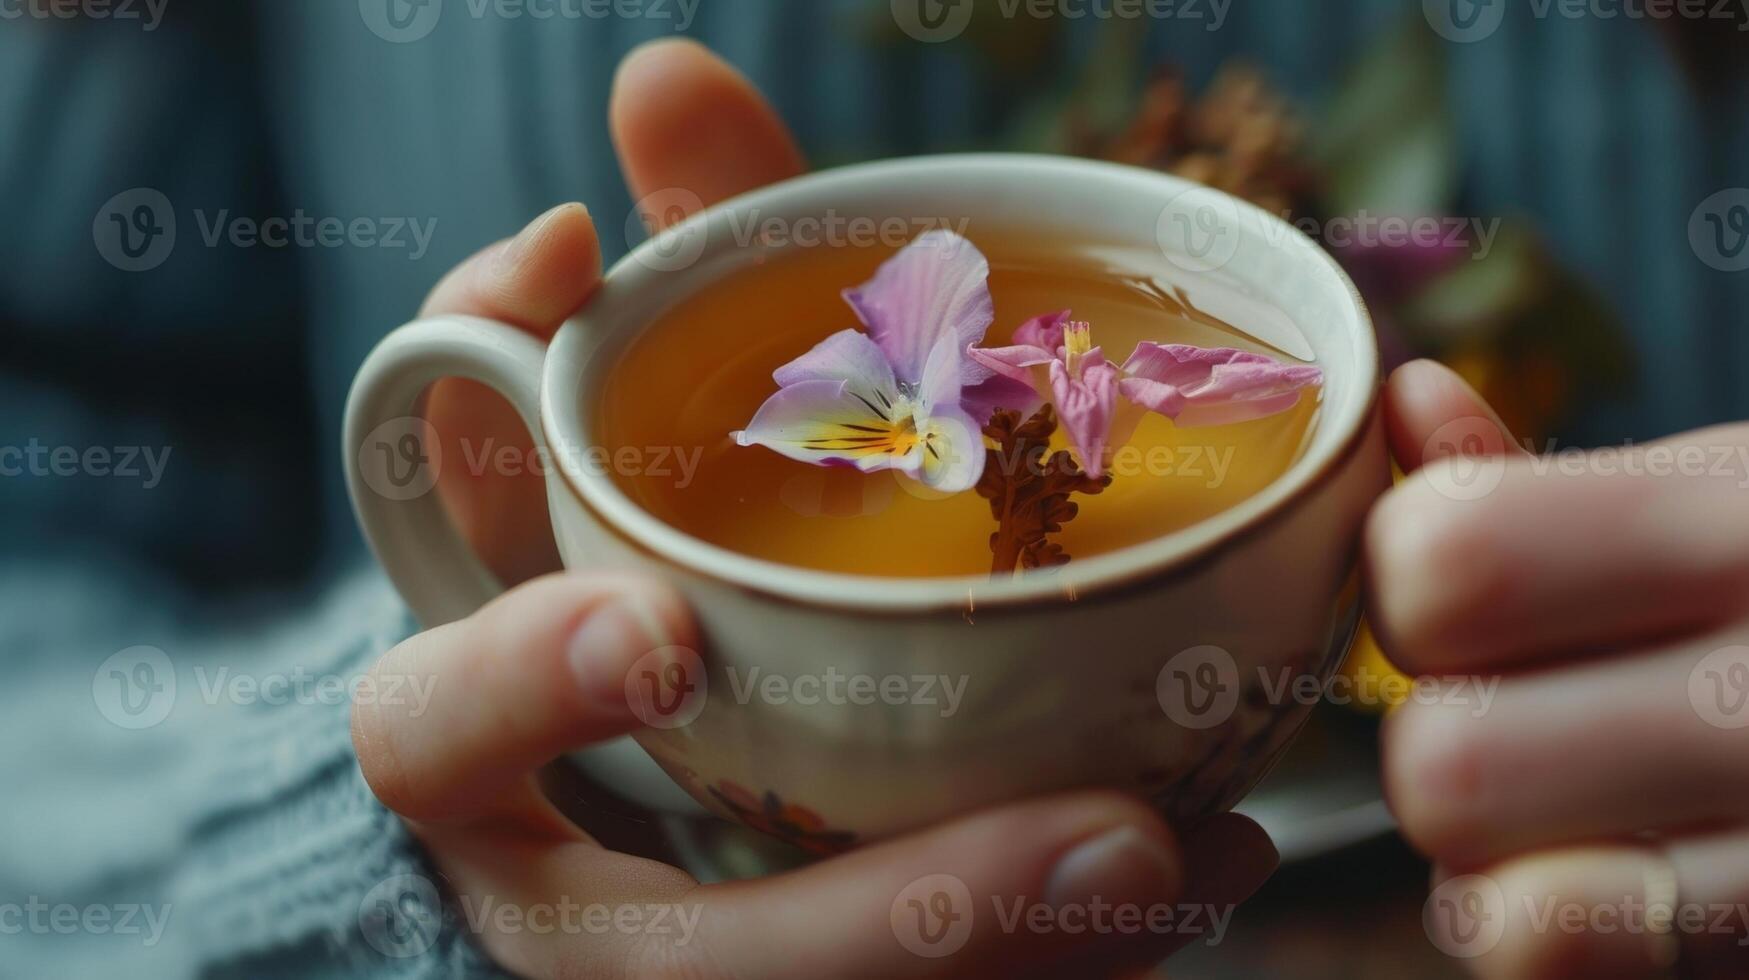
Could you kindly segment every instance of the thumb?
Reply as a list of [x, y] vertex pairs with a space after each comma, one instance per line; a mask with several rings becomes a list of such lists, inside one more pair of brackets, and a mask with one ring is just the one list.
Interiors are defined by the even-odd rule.
[[1398, 368], [1388, 381], [1384, 402], [1386, 426], [1392, 455], [1406, 473], [1440, 459], [1455, 456], [1480, 457], [1528, 455], [1528, 451], [1514, 442], [1505, 424], [1486, 400], [1450, 368], [1430, 360], [1418, 360]]
[[[493, 811], [502, 796], [545, 763], [567, 751], [667, 721], [652, 708], [651, 697], [671, 716], [686, 708], [703, 666], [687, 645], [695, 643], [694, 623], [680, 596], [662, 583], [629, 575], [560, 574], [537, 579], [503, 595], [467, 619], [420, 634], [389, 651], [368, 675], [354, 704], [353, 739], [365, 778], [382, 802], [406, 818], [423, 822], [466, 820]], [[656, 686], [652, 696], [638, 683], [646, 674]]]
[[[615, 76], [609, 110], [612, 138], [633, 196], [655, 222], [664, 226], [701, 208], [802, 173], [806, 166], [792, 134], [760, 91], [728, 63], [698, 43], [685, 39], [665, 39], [645, 44], [626, 56]], [[669, 206], [678, 206], [678, 214], [663, 214]]]

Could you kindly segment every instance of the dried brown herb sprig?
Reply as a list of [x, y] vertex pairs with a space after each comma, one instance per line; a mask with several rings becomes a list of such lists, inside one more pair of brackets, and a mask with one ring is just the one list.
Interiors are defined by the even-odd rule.
[[1017, 568], [1030, 570], [1064, 565], [1071, 557], [1048, 537], [1077, 515], [1079, 506], [1069, 499], [1072, 494], [1099, 494], [1111, 483], [1109, 474], [1096, 479], [1085, 474], [1067, 451], [1050, 452], [1050, 441], [1058, 425], [1052, 406], [1047, 403], [1023, 423], [1019, 412], [1003, 409], [995, 412], [983, 431], [996, 445], [987, 450], [987, 463], [975, 490], [988, 501], [999, 528], [989, 539], [993, 556], [992, 577], [998, 578], [1017, 574]]
[[1313, 189], [1313, 176], [1302, 163], [1304, 134], [1286, 99], [1269, 85], [1262, 73], [1250, 65], [1235, 63], [1223, 68], [1200, 99], [1192, 96], [1179, 71], [1163, 70], [1144, 92], [1139, 109], [1126, 129], [1106, 139], [1083, 131], [1080, 153], [1163, 170], [1239, 196], [1278, 214], [1293, 214]]

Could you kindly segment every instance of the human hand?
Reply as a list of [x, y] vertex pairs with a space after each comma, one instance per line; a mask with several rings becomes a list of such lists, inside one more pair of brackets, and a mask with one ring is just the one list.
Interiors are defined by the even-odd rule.
[[[682, 220], [690, 211], [801, 173], [805, 164], [789, 131], [753, 86], [724, 62], [690, 41], [650, 44], [630, 54], [616, 75], [610, 107], [611, 134], [633, 200], [660, 203], [660, 213], [645, 216], [657, 228]], [[419, 315], [462, 314], [496, 319], [549, 341], [564, 321], [581, 309], [600, 282], [603, 269], [597, 231], [585, 206], [571, 202], [547, 211], [515, 237], [490, 245], [447, 274], [432, 291]], [[561, 567], [549, 524], [544, 477], [527, 466], [513, 471], [443, 467], [436, 489], [457, 525], [485, 563], [505, 583], [514, 584]], [[476, 458], [488, 448], [515, 447], [528, 460], [533, 444], [525, 425], [509, 403], [482, 383], [449, 378], [432, 387], [424, 411], [447, 459]]]
[[[1426, 922], [1434, 942], [1489, 978], [1617, 978], [1749, 976], [1749, 687], [1749, 425], [1719, 426], [1640, 447], [1539, 461], [1514, 445], [1493, 411], [1448, 369], [1423, 361], [1398, 370], [1387, 390], [1387, 420], [1394, 455], [1412, 475], [1377, 506], [1367, 532], [1373, 621], [1394, 661], [1451, 699], [1418, 698], [1398, 709], [1384, 727], [1386, 794], [1410, 841], [1442, 864]], [[1467, 443], [1492, 461], [1449, 458]]]
[[[660, 647], [697, 645], [694, 625], [681, 599], [666, 585], [634, 576], [571, 574], [530, 580], [466, 619], [422, 634], [388, 652], [372, 673], [383, 680], [411, 675], [435, 680], [423, 711], [384, 702], [355, 707], [353, 738], [365, 777], [382, 802], [408, 820], [464, 908], [514, 910], [477, 919], [478, 939], [505, 968], [530, 977], [658, 976], [853, 977], [1014, 975], [1065, 970], [1089, 976], [1149, 965], [1194, 936], [1164, 931], [1007, 927], [991, 903], [1034, 902], [1073, 914], [1116, 905], [1142, 912], [1195, 905], [1225, 912], [1249, 895], [1275, 867], [1275, 851], [1255, 823], [1230, 815], [1192, 829], [1185, 845], [1143, 803], [1112, 794], [1083, 793], [1007, 806], [781, 875], [750, 882], [702, 886], [676, 867], [611, 849], [561, 815], [535, 783], [540, 767], [564, 753], [633, 731], [639, 724], [624, 683], [639, 658]], [[695, 44], [671, 42], [639, 49], [621, 69], [612, 103], [613, 134], [636, 199], [667, 188], [685, 189], [707, 204], [798, 171], [801, 161], [785, 129], [746, 81]], [[516, 239], [489, 248], [448, 275], [424, 310], [490, 316], [546, 336], [587, 300], [601, 273], [595, 231], [583, 207], [571, 205], [549, 212]], [[439, 490], [472, 541], [506, 582], [558, 564], [551, 547], [540, 480], [461, 472]], [[447, 381], [428, 400], [427, 414], [450, 450], [463, 439], [527, 445], [520, 422], [508, 406], [479, 386]], [[922, 956], [902, 939], [908, 889], [937, 874], [963, 881], [969, 933]], [[612, 927], [592, 929], [579, 917], [591, 907], [611, 913]]]
[[[1257, 825], [1231, 814], [1195, 828], [1182, 845], [1154, 811], [1135, 800], [1108, 793], [1080, 793], [1006, 806], [766, 879], [704, 886], [662, 862], [610, 850], [560, 815], [536, 785], [534, 772], [561, 753], [628, 733], [640, 725], [624, 681], [638, 660], [657, 647], [696, 642], [681, 599], [665, 587], [620, 576], [567, 574], [527, 582], [468, 619], [417, 636], [389, 652], [372, 671], [375, 684], [410, 675], [428, 679], [431, 696], [423, 711], [384, 701], [355, 708], [354, 741], [367, 783], [425, 844], [485, 950], [507, 969], [527, 977], [902, 977], [1056, 975], [1095, 976], [1144, 967], [1199, 936], [1118, 923], [1114, 911], [1211, 909], [1224, 917], [1272, 872], [1276, 854]], [[971, 923], [969, 935], [918, 941], [925, 929], [907, 925], [907, 898], [931, 901], [939, 889], [924, 879], [949, 874], [966, 886], [948, 910]], [[1062, 927], [1029, 925], [1034, 907], [1060, 911]], [[1024, 904], [1029, 918], [1006, 925], [1001, 912]], [[1106, 929], [1087, 919], [1104, 906]]]

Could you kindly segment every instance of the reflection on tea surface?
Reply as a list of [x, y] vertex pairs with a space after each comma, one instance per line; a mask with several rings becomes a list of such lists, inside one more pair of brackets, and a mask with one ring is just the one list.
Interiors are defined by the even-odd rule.
[[[597, 436], [608, 454], [627, 446], [644, 459], [669, 449], [700, 460], [690, 479], [676, 466], [614, 473], [624, 492], [653, 515], [693, 536], [750, 556], [820, 570], [883, 576], [958, 576], [991, 571], [991, 503], [972, 492], [945, 497], [897, 473], [804, 465], [761, 447], [738, 447], [731, 438], [773, 393], [772, 373], [836, 331], [860, 326], [840, 293], [870, 278], [891, 249], [816, 248], [785, 254], [710, 287], [675, 306], [628, 348], [602, 392]], [[996, 318], [984, 344], [1005, 346], [1017, 325], [1041, 313], [1071, 307], [1075, 319], [1091, 322], [1099, 344], [1118, 362], [1140, 341], [1244, 349], [1292, 362], [1309, 350], [1285, 314], [1171, 269], [1157, 253], [1076, 252], [1055, 244], [1048, 254], [1028, 248], [1023, 239], [974, 234], [971, 239], [989, 257]], [[1182, 529], [1246, 499], [1280, 476], [1299, 457], [1319, 414], [1319, 390], [1313, 388], [1290, 411], [1234, 425], [1184, 430], [1162, 415], [1147, 414], [1132, 440], [1110, 460], [1111, 485], [1100, 494], [1074, 497], [1080, 514], [1053, 538], [1074, 559], [1101, 554]], [[1248, 332], [1229, 326], [1212, 312], [1243, 319]]]

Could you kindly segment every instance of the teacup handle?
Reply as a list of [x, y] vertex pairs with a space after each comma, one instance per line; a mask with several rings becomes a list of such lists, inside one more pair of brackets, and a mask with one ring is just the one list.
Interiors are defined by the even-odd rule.
[[441, 467], [462, 462], [443, 460], [438, 440], [420, 413], [423, 396], [434, 382], [447, 378], [466, 378], [486, 384], [504, 396], [520, 414], [538, 448], [544, 449], [539, 396], [546, 347], [532, 336], [501, 322], [453, 314], [417, 321], [393, 331], [368, 355], [349, 393], [344, 426], [344, 460], [350, 496], [361, 527], [375, 555], [416, 617], [428, 628], [467, 617], [505, 589], [477, 557], [447, 517], [434, 490]]

